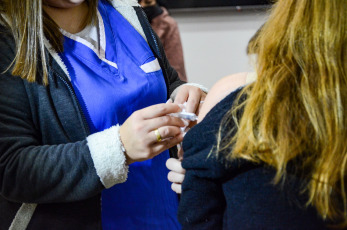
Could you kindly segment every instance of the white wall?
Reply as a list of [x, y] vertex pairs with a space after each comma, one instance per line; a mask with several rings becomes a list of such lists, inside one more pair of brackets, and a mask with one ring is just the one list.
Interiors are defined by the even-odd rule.
[[266, 10], [250, 10], [238, 12], [239, 11], [229, 10], [191, 11], [174, 11], [170, 13], [176, 20], [180, 29], [183, 46], [186, 69], [189, 82], [199, 83], [209, 88], [219, 79], [232, 73], [242, 72], [251, 70], [246, 52], [247, 43], [252, 36], [256, 31], [266, 20]]

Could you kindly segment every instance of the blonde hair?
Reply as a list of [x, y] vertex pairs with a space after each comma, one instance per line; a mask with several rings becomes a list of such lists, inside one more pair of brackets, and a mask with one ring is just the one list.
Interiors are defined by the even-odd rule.
[[[7, 26], [11, 31], [14, 38], [15, 46], [15, 57], [10, 67], [12, 67], [12, 75], [18, 76], [30, 82], [41, 82], [46, 85], [48, 84], [47, 55], [45, 51], [44, 38], [48, 40], [56, 52], [63, 52], [63, 37], [58, 26], [42, 9], [43, 0], [0, 0], [1, 23]], [[87, 0], [90, 9], [85, 24], [86, 25], [90, 23], [96, 15], [96, 8], [98, 0]]]
[[[346, 10], [347, 5], [345, 0], [279, 0], [273, 7], [269, 18], [250, 47], [251, 51], [258, 54], [256, 70], [258, 76], [257, 81], [243, 89], [235, 105], [224, 118], [220, 130], [217, 147], [219, 153], [224, 152], [228, 160], [240, 158], [259, 163], [264, 163], [275, 168], [277, 172], [274, 180], [275, 184], [285, 179], [287, 166], [289, 162], [293, 163], [297, 172], [303, 172], [306, 181], [305, 188], [309, 196], [307, 205], [313, 205], [322, 217], [342, 222], [342, 226], [347, 226], [346, 177], [347, 151], [347, 89], [346, 64], [347, 40], [346, 36], [347, 24]], [[236, 129], [228, 131], [221, 139], [221, 128], [232, 122], [236, 122]], [[243, 111], [242, 117], [238, 119], [237, 115]]]

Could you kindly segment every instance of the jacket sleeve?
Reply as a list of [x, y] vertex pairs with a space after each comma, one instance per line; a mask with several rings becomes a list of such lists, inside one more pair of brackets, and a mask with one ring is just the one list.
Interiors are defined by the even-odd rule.
[[[43, 145], [40, 131], [40, 124], [32, 114], [32, 109], [25, 86], [24, 82], [21, 78], [12, 76], [9, 71], [3, 72], [10, 64], [14, 55], [13, 50], [9, 44], [14, 43], [1, 33], [0, 42], [0, 66], [1, 70], [0, 81], [0, 196], [15, 202], [37, 203], [60, 202], [67, 202], [85, 199], [100, 193], [102, 189], [124, 181], [128, 172], [124, 156], [117, 141], [118, 127], [113, 127], [108, 130], [91, 135], [84, 140], [68, 143], [52, 145]], [[44, 117], [40, 119], [51, 119]]]
[[185, 178], [182, 185], [182, 191], [178, 214], [178, 219], [182, 225], [182, 229], [222, 229], [223, 223], [223, 216], [226, 204], [222, 188], [221, 175], [219, 171], [223, 167], [212, 157], [208, 157], [209, 149], [204, 149], [203, 151], [197, 152], [190, 156], [185, 154], [182, 165], [186, 170]]
[[221, 121], [226, 113], [231, 108], [238, 93], [239, 89], [226, 97], [209, 111], [201, 122], [193, 127], [186, 135], [183, 142], [184, 156], [182, 163], [182, 167], [186, 169], [185, 177], [182, 186], [182, 191], [180, 204], [178, 212], [178, 218], [184, 229], [223, 229], [223, 219], [226, 207], [226, 201], [223, 187], [225, 183], [237, 170], [242, 165], [235, 161], [232, 166], [224, 157], [227, 152], [222, 152], [217, 155], [215, 149], [217, 142], [217, 135], [221, 130], [223, 138], [226, 131], [233, 129], [234, 124], [223, 125], [223, 129], [220, 130]]

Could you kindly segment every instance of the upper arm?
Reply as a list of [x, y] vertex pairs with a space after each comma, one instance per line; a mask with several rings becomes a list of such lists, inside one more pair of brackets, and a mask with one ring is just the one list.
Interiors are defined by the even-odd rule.
[[[183, 160], [182, 165], [186, 172], [184, 180], [182, 184], [182, 191], [179, 208], [178, 209], [178, 219], [182, 226], [182, 229], [222, 229], [224, 212], [226, 204], [221, 181], [224, 176], [224, 164], [222, 164], [214, 157], [208, 157], [210, 151], [209, 147], [203, 149], [201, 145], [186, 149], [185, 156]], [[208, 141], [205, 136], [199, 141]]]
[[[81, 191], [89, 189], [95, 191], [98, 183], [97, 176], [93, 176], [95, 169], [90, 167], [92, 163], [90, 159], [89, 151], [85, 141], [73, 143], [54, 145], [43, 145], [39, 128], [35, 125], [25, 88], [21, 79], [7, 74], [0, 74], [0, 81], [0, 178], [1, 182], [0, 187], [0, 194], [7, 199], [18, 202], [46, 202], [79, 199], [75, 196], [78, 192], [83, 198], [90, 195], [81, 195]], [[80, 175], [88, 171], [89, 179]], [[94, 188], [86, 186], [87, 183], [95, 185]], [[80, 169], [83, 164], [83, 171]], [[83, 187], [81, 182], [85, 183]], [[89, 178], [96, 178], [92, 180]]]
[[222, 229], [224, 212], [226, 203], [221, 184], [217, 180], [213, 180], [209, 178], [205, 178], [198, 175], [192, 170], [187, 170], [182, 186], [182, 191], [178, 213], [178, 219], [182, 226], [182, 229]]
[[[76, 128], [80, 121], [74, 116], [65, 115], [71, 119], [63, 121], [56, 109], [64, 107], [60, 112], [71, 111], [70, 115], [74, 115], [71, 109], [74, 106], [69, 95], [65, 93], [64, 84], [60, 86], [54, 84], [44, 87], [34, 83], [29, 84], [24, 80], [11, 74], [10, 70], [4, 71], [12, 62], [14, 55], [14, 46], [9, 37], [1, 34], [0, 39], [0, 130], [0, 195], [8, 200], [19, 202], [37, 203], [74, 201], [88, 198], [104, 190], [103, 179], [97, 172], [98, 167], [95, 163], [98, 158], [93, 156], [91, 150], [92, 142], [81, 135], [77, 138], [77, 134], [73, 134], [74, 140], [70, 139], [68, 132], [64, 127]], [[99, 146], [105, 147], [112, 145], [115, 152], [118, 150], [115, 136], [103, 131], [98, 134], [104, 136], [97, 139], [103, 142]], [[105, 151], [99, 148], [100, 156], [105, 157]], [[112, 169], [123, 165], [112, 164]], [[109, 157], [106, 162], [115, 163]], [[104, 137], [109, 136], [109, 141]], [[101, 169], [109, 169], [107, 166]], [[120, 178], [124, 175], [119, 173]]]
[[213, 107], [224, 98], [233, 91], [242, 86], [246, 84], [247, 76], [247, 72], [242, 72], [244, 73], [239, 73], [227, 76], [218, 81], [211, 89], [207, 95], [199, 113], [198, 122], [200, 122]]
[[[90, 156], [86, 140], [73, 143], [59, 144], [43, 143], [42, 138], [41, 125], [38, 121], [38, 117], [33, 114], [40, 101], [31, 104], [25, 83], [20, 77], [12, 76], [10, 70], [3, 72], [10, 64], [14, 56], [13, 47], [9, 45], [11, 41], [3, 36], [0, 40], [0, 46], [2, 49], [0, 53], [0, 68], [2, 73], [0, 75], [0, 182], [0, 192], [1, 196], [9, 200], [19, 202], [48, 202], [67, 201], [83, 199], [97, 193], [103, 189], [100, 181], [95, 172], [92, 160]], [[51, 134], [61, 137], [60, 133], [52, 133]], [[42, 118], [49, 123], [48, 117]]]

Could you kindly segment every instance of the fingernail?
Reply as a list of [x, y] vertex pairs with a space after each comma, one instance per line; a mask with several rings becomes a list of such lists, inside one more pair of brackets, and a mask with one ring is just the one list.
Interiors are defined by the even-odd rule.
[[173, 103], [173, 100], [170, 98], [169, 98], [166, 103]]
[[185, 119], [181, 119], [186, 127], [187, 126], [189, 125], [189, 121], [188, 121]]

